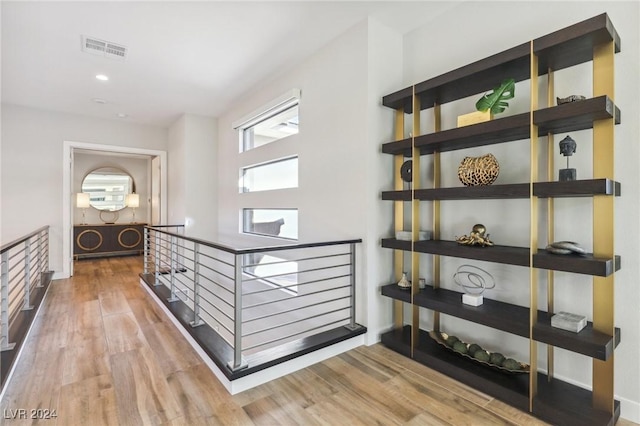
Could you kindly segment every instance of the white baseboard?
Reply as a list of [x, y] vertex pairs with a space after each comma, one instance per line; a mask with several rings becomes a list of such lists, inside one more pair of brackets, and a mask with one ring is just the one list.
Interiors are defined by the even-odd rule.
[[55, 271], [52, 277], [52, 280], [56, 280], [70, 278], [70, 276], [65, 276], [65, 274], [64, 273], [60, 271]]
[[204, 351], [191, 335], [185, 330], [183, 325], [179, 322], [162, 301], [148, 286], [141, 278], [140, 284], [152, 297], [194, 349], [200, 357], [231, 395], [247, 390], [304, 368], [362, 345], [364, 344], [364, 335], [360, 335], [288, 361], [235, 380], [230, 381], [219, 368]]

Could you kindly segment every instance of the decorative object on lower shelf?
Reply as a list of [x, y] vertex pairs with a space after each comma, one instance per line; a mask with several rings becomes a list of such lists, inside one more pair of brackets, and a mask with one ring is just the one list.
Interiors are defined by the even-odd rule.
[[[396, 231], [395, 236], [397, 240], [410, 241], [412, 240], [412, 235], [411, 231]], [[430, 240], [431, 238], [431, 231], [419, 231], [418, 235], [418, 239], [419, 241], [426, 240]]]
[[477, 363], [508, 374], [528, 374], [531, 367], [527, 364], [519, 362], [511, 358], [506, 358], [503, 354], [496, 352], [490, 352], [475, 344], [470, 344], [463, 342], [456, 337], [443, 332], [438, 332], [431, 330], [428, 335], [439, 344], [463, 357], [467, 358]]
[[577, 172], [575, 168], [569, 168], [569, 157], [573, 155], [576, 151], [577, 145], [575, 141], [570, 136], [566, 136], [563, 140], [559, 142], [560, 152], [567, 160], [567, 168], [559, 170], [559, 181], [573, 181], [577, 180]]
[[566, 255], [583, 255], [587, 253], [578, 243], [569, 241], [557, 241], [559, 242], [554, 242], [546, 246], [545, 250], [553, 254]]
[[466, 186], [482, 186], [491, 185], [497, 178], [499, 174], [499, 165], [497, 159], [493, 154], [490, 153], [479, 157], [465, 157], [462, 161], [458, 168], [458, 175], [460, 182]]
[[[479, 306], [483, 304], [483, 298], [482, 293], [487, 289], [491, 289], [495, 288], [495, 281], [492, 275], [483, 269], [472, 265], [462, 264], [457, 270], [453, 277], [455, 283], [464, 289], [464, 293], [462, 296], [462, 303], [473, 306]], [[489, 278], [491, 282], [487, 285], [487, 278]]]
[[570, 96], [563, 98], [558, 97], [556, 98], [557, 102], [557, 105], [561, 105], [567, 103], [571, 103], [585, 100], [586, 98], [585, 96], [579, 95], [570, 95]]
[[404, 271], [401, 278], [397, 284], [401, 289], [410, 289], [411, 287], [411, 282], [408, 280], [406, 271], [405, 273]]
[[458, 243], [462, 245], [479, 246], [483, 247], [490, 246], [494, 246], [493, 242], [490, 241], [489, 236], [484, 225], [480, 224], [473, 225], [472, 231], [469, 236], [465, 235], [458, 237], [456, 236], [455, 238]]
[[576, 333], [580, 332], [587, 324], [587, 320], [585, 316], [583, 316], [566, 312], [560, 312], [552, 316], [551, 321], [551, 326], [557, 328]]

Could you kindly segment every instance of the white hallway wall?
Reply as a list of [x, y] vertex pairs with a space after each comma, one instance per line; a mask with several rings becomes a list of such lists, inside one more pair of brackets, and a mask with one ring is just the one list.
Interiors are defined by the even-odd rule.
[[[404, 86], [419, 82], [607, 11], [622, 40], [622, 52], [616, 55], [615, 103], [622, 109], [622, 124], [616, 127], [616, 180], [622, 182], [622, 197], [615, 199], [616, 253], [622, 256], [622, 267], [615, 277], [615, 324], [622, 329], [622, 341], [615, 353], [616, 370], [615, 392], [622, 402], [622, 416], [640, 423], [640, 290], [636, 282], [640, 272], [640, 251], [636, 239], [627, 237], [638, 235], [640, 208], [637, 190], [640, 179], [637, 163], [640, 156], [637, 145], [640, 89], [637, 77], [640, 73], [639, 6], [638, 2], [466, 2], [443, 15], [436, 21], [406, 35], [404, 39]], [[491, 200], [478, 202], [458, 201], [442, 203], [443, 240], [470, 232], [471, 225], [480, 222], [484, 224], [498, 244], [528, 246], [529, 206], [526, 200]], [[502, 168], [497, 183], [526, 182], [529, 174], [528, 140], [442, 154], [443, 186], [459, 186], [455, 170], [463, 157], [491, 152], [497, 156]], [[497, 290], [486, 292], [487, 296], [525, 306], [529, 303], [528, 269], [442, 257], [443, 286], [457, 290], [450, 277], [461, 263], [472, 263], [488, 270], [497, 278]], [[556, 240], [576, 240], [591, 250], [592, 203], [590, 199], [556, 200]], [[517, 356], [524, 360], [528, 359], [528, 340], [448, 317], [443, 320], [443, 327], [485, 345]], [[555, 310], [566, 310], [592, 317], [591, 278], [576, 274], [556, 273]], [[585, 387], [591, 386], [591, 359], [556, 348], [555, 374]], [[581, 93], [591, 97], [592, 85], [591, 63], [556, 73], [556, 96]], [[579, 179], [592, 177], [591, 130], [570, 133], [578, 142], [578, 150], [571, 160], [571, 167], [577, 167]], [[443, 129], [455, 127], [457, 115], [473, 111], [477, 95], [467, 100], [443, 106]], [[505, 115], [528, 111], [529, 102], [529, 82], [517, 85], [516, 96]], [[538, 359], [542, 368], [546, 368], [546, 347], [540, 343]], [[422, 132], [433, 131], [429, 114], [425, 114]], [[508, 17], [509, 25], [486, 25], [500, 17]], [[544, 309], [546, 297], [545, 286], [540, 284], [540, 307]], [[546, 241], [545, 224], [540, 221], [540, 245]], [[561, 168], [565, 159], [555, 152], [556, 169]], [[430, 223], [430, 213], [424, 209], [422, 223]], [[421, 270], [429, 277], [429, 264], [426, 258]], [[431, 326], [425, 311], [421, 317], [426, 328]], [[556, 136], [554, 151], [558, 151], [557, 144], [566, 134]], [[547, 275], [541, 270], [541, 284]], [[546, 102], [546, 96], [541, 92], [541, 102]], [[543, 88], [547, 78], [541, 78]]]
[[2, 151], [1, 162], [2, 207], [1, 241], [7, 242], [20, 237], [44, 225], [50, 225], [50, 268], [56, 272], [62, 271], [62, 219], [63, 141], [69, 141], [160, 150], [167, 150], [166, 129], [120, 122], [113, 120], [103, 120], [76, 115], [2, 104]]
[[168, 224], [185, 224], [185, 234], [205, 240], [215, 241], [217, 237], [218, 218], [218, 205], [217, 194], [218, 190], [217, 125], [217, 119], [190, 114], [185, 114], [173, 123], [168, 131], [169, 208], [168, 215]]

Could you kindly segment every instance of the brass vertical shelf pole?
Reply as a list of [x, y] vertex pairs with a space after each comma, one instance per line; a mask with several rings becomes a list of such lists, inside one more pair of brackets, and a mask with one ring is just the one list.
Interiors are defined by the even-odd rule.
[[[593, 256], [614, 259], [614, 196], [593, 196]], [[604, 178], [614, 179], [614, 118], [595, 121], [593, 127], [593, 179]], [[615, 337], [614, 320], [614, 273], [607, 277], [593, 277], [593, 329]], [[614, 41], [594, 46], [593, 63], [593, 97], [607, 95], [614, 103], [614, 62], [615, 46]], [[614, 411], [614, 353], [605, 361], [593, 359], [593, 406], [613, 415]]]
[[537, 344], [533, 337], [533, 328], [537, 321], [538, 303], [538, 273], [537, 269], [533, 267], [533, 256], [536, 254], [538, 245], [538, 198], [533, 194], [534, 183], [538, 181], [538, 147], [538, 126], [533, 122], [534, 111], [538, 109], [538, 89], [539, 85], [538, 78], [538, 58], [533, 49], [533, 41], [531, 41], [530, 50], [530, 72], [531, 76], [530, 81], [531, 100], [530, 107], [530, 241], [529, 245], [530, 249], [529, 267], [530, 275], [530, 322], [529, 326], [530, 360], [529, 405], [529, 410], [533, 412], [533, 401], [537, 393]]
[[[433, 200], [433, 215], [432, 238], [434, 240], [440, 240], [440, 200]], [[440, 152], [433, 152], [433, 188], [440, 188], [441, 184], [441, 163]], [[440, 287], [440, 255], [433, 255], [433, 288], [436, 289]], [[441, 108], [439, 104], [434, 104], [434, 132], [441, 132]], [[440, 311], [433, 311], [433, 331], [440, 331]]]
[[[401, 177], [401, 168], [405, 158], [402, 154], [394, 155], [394, 189], [398, 191], [403, 190], [403, 181]], [[404, 230], [404, 201], [394, 201], [394, 227], [395, 231], [400, 231]], [[403, 106], [395, 111], [395, 140], [400, 140], [404, 139], [405, 116]], [[394, 274], [396, 282], [400, 280], [404, 271], [404, 250], [394, 250]], [[397, 330], [403, 327], [403, 308], [404, 304], [401, 300], [394, 299], [393, 305], [394, 319], [394, 326]]]
[[[547, 133], [548, 144], [547, 151], [547, 181], [550, 182], [554, 181], [554, 162], [555, 142], [553, 133]], [[551, 243], [555, 241], [554, 211], [554, 197], [547, 197], [547, 244]], [[547, 313], [554, 313], [554, 270], [547, 270]], [[554, 77], [552, 68], [548, 68], [547, 73], [547, 107], [554, 107], [555, 92]], [[554, 347], [551, 345], [547, 345], [547, 377], [549, 382], [553, 379], [554, 371]]]
[[413, 104], [412, 147], [412, 178], [411, 201], [412, 244], [411, 259], [411, 291], [412, 327], [411, 346], [412, 358], [414, 355], [414, 350], [418, 346], [419, 334], [419, 311], [420, 307], [414, 304], [414, 297], [419, 291], [419, 279], [420, 275], [419, 266], [420, 254], [414, 250], [414, 243], [419, 240], [420, 220], [420, 202], [415, 197], [415, 190], [420, 188], [420, 151], [415, 145], [415, 137], [420, 134], [420, 101], [415, 92], [415, 86], [413, 86]]

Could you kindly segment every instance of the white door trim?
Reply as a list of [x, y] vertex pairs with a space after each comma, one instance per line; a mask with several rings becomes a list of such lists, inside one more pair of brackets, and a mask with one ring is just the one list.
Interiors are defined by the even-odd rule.
[[72, 272], [72, 251], [71, 246], [73, 227], [72, 211], [73, 207], [71, 173], [71, 168], [69, 164], [71, 160], [71, 152], [75, 149], [84, 149], [97, 151], [147, 155], [152, 156], [159, 156], [161, 164], [161, 193], [160, 208], [162, 221], [165, 222], [167, 217], [167, 151], [146, 149], [112, 145], [97, 144], [84, 142], [68, 141], [63, 141], [63, 174], [62, 197], [62, 241], [63, 245], [62, 250], [62, 255], [63, 265], [62, 276], [57, 278], [68, 278]]

